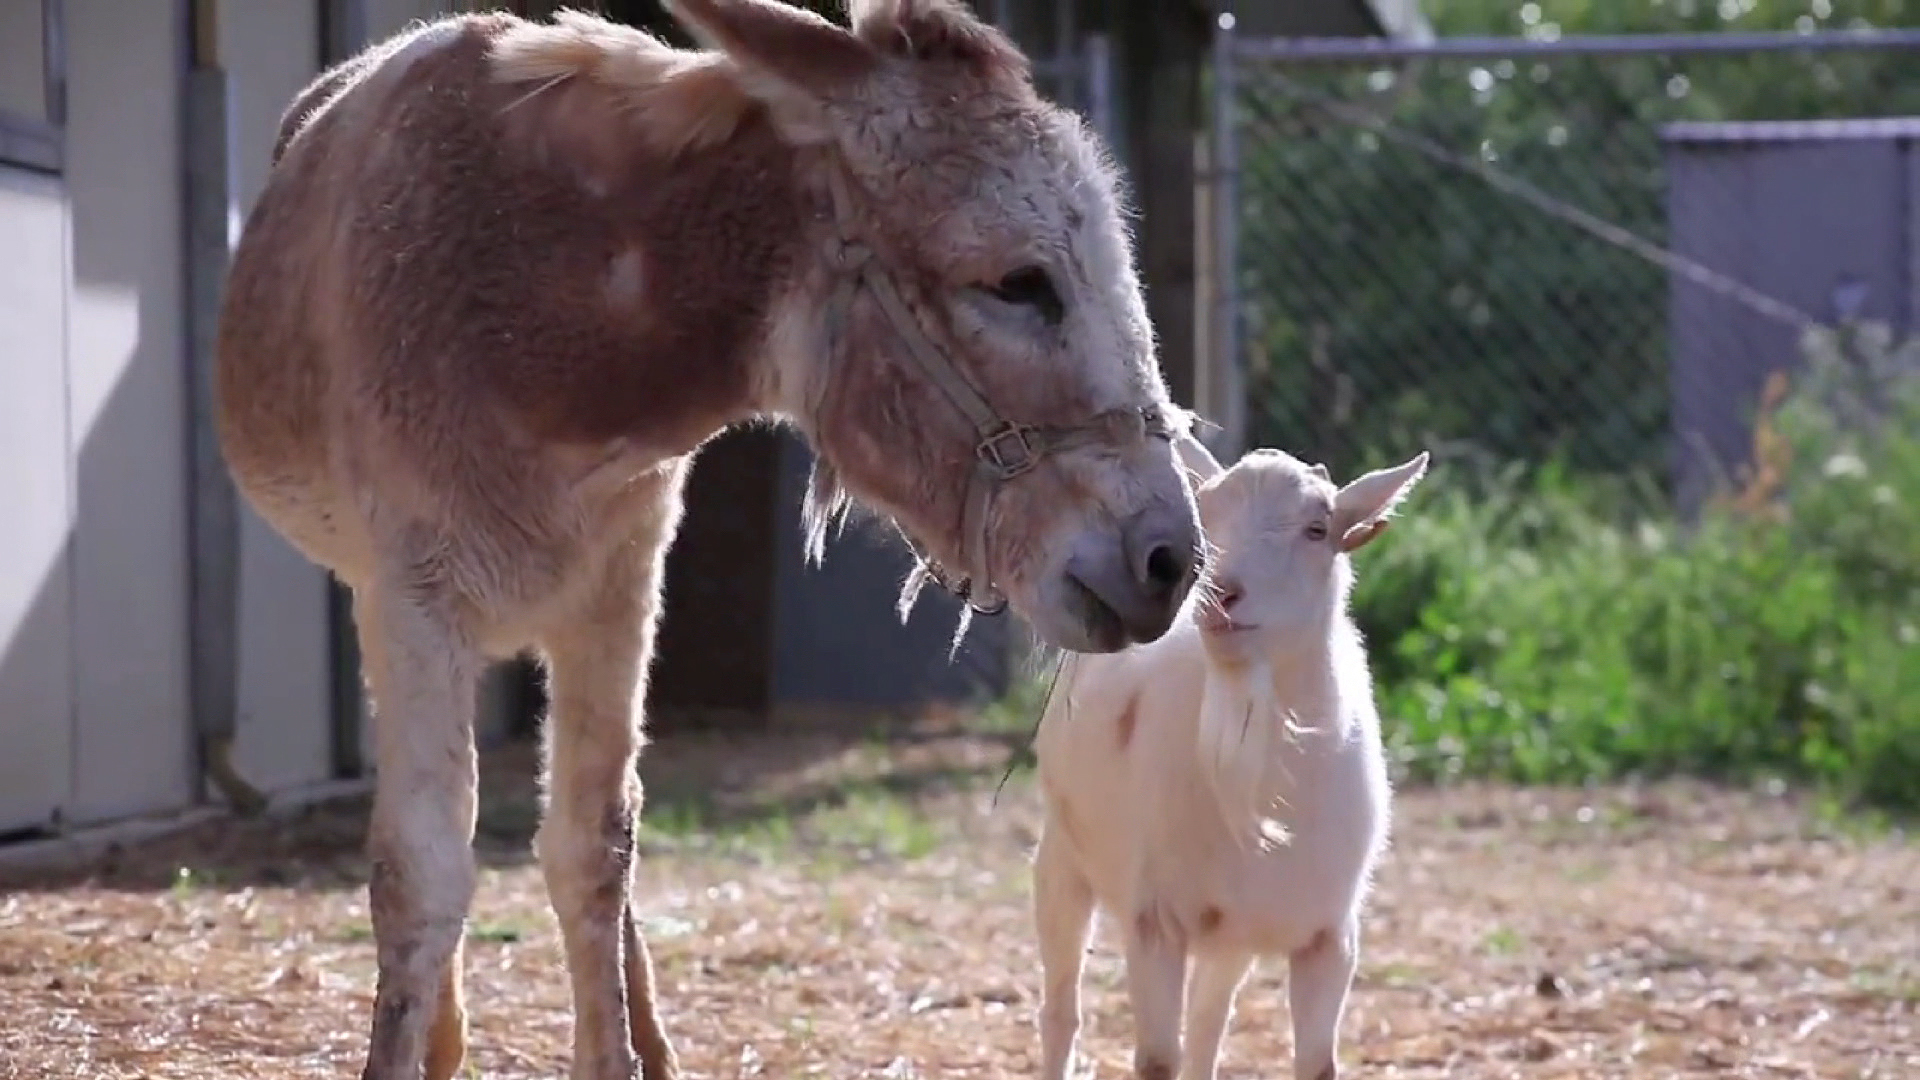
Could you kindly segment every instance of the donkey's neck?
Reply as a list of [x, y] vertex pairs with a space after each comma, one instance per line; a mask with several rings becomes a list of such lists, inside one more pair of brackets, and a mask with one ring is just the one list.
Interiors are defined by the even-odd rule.
[[[837, 354], [849, 349], [847, 311], [837, 309], [846, 268], [836, 264], [835, 253], [856, 237], [846, 235], [838, 215], [830, 172], [840, 167], [825, 149], [792, 150], [784, 180], [793, 203], [799, 208], [799, 220], [756, 348], [748, 358], [752, 380], [751, 404], [758, 415], [794, 422], [811, 437], [814, 424], [819, 421], [831, 386], [844, 382], [848, 364]], [[841, 320], [837, 336], [832, 324]]]

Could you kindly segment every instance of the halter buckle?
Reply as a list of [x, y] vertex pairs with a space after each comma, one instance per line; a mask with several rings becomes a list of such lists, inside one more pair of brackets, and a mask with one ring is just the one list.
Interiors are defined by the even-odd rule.
[[1039, 463], [1039, 455], [1029, 438], [1035, 429], [1010, 422], [1003, 422], [1000, 427], [986, 434], [976, 448], [976, 455], [994, 475], [994, 479], [1002, 481], [1010, 480], [1032, 470]]

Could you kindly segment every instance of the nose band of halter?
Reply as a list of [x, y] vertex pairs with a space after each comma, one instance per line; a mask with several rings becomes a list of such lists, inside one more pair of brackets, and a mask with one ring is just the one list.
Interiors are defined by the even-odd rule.
[[827, 261], [838, 273], [838, 281], [827, 311], [828, 357], [838, 356], [854, 296], [866, 287], [917, 367], [975, 428], [974, 464], [963, 507], [961, 540], [964, 574], [956, 577], [941, 567], [905, 530], [894, 524], [918, 563], [903, 588], [898, 609], [903, 620], [929, 579], [984, 616], [1000, 613], [1008, 602], [991, 575], [989, 527], [993, 500], [1001, 486], [1035, 469], [1045, 457], [1072, 449], [1103, 444], [1123, 448], [1137, 446], [1150, 436], [1171, 440], [1173, 433], [1159, 405], [1108, 410], [1072, 426], [1019, 424], [1002, 418], [974, 383], [922, 331], [888, 273], [876, 263], [871, 247], [852, 238], [853, 205], [840, 169], [829, 168], [829, 187], [839, 234], [828, 241]]

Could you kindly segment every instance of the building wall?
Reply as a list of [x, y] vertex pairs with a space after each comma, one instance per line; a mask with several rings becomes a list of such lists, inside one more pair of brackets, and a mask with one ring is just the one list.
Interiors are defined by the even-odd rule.
[[178, 806], [191, 801], [192, 762], [187, 679], [187, 518], [179, 91], [182, 53], [182, 0], [127, 4], [113, 0], [66, 0], [67, 104], [66, 188], [69, 201], [71, 278], [67, 300], [67, 416], [76, 513], [71, 545], [74, 703], [72, 820], [89, 821]]
[[[65, 157], [58, 175], [0, 164], [0, 224], [8, 257], [0, 262], [0, 501], [10, 516], [0, 545], [0, 832], [176, 809], [197, 802], [189, 679], [189, 482], [182, 144], [186, 0], [65, 0]], [[325, 577], [244, 509], [240, 545], [239, 768], [268, 793], [323, 779], [331, 772]], [[318, 67], [318, 15], [315, 0], [232, 0], [220, 6], [219, 43], [230, 74], [231, 235], [266, 180], [268, 152], [283, 108]], [[53, 114], [34, 86], [41, 70], [37, 47], [41, 0], [0, 0], [0, 111]], [[31, 61], [35, 79], [15, 78]]]
[[[73, 696], [70, 539], [73, 517], [67, 446], [65, 324], [67, 215], [60, 178], [0, 163], [0, 236], [6, 237], [6, 257], [0, 260], [0, 507], [5, 507], [5, 527], [0, 529], [0, 832], [46, 823], [71, 796]], [[12, 62], [14, 41], [0, 36], [0, 69]]]

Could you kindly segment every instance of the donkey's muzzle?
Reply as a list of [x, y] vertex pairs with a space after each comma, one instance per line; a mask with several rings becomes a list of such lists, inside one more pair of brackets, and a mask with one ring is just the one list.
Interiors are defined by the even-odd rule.
[[1129, 519], [1108, 542], [1076, 552], [1066, 565], [1066, 573], [1076, 592], [1094, 645], [1102, 651], [1112, 651], [1158, 639], [1168, 631], [1194, 583], [1198, 568], [1199, 538], [1195, 522], [1185, 506], [1153, 507]]

